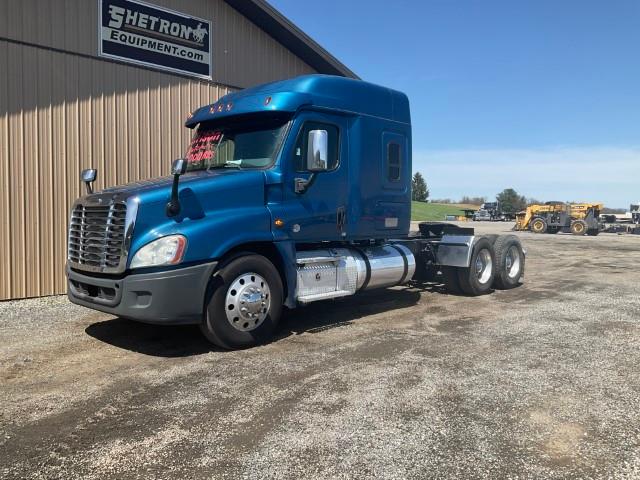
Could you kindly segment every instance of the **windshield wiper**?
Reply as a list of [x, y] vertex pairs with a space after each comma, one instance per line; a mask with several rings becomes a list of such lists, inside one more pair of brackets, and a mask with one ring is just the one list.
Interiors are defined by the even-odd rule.
[[230, 162], [225, 162], [222, 166], [226, 168], [232, 167], [237, 169], [242, 170], [242, 167], [240, 163]]
[[212, 169], [231, 168], [235, 168], [241, 170], [243, 169], [239, 163], [231, 162], [228, 161], [223, 164], [213, 165], [211, 165], [207, 170]]

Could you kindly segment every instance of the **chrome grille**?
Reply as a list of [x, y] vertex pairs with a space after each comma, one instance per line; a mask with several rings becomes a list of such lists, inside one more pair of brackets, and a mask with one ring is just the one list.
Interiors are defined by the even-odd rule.
[[76, 205], [72, 211], [69, 229], [68, 244], [68, 260], [74, 266], [81, 269], [96, 271], [113, 272], [120, 270], [121, 260], [125, 257], [126, 221], [127, 207], [125, 203], [114, 203], [110, 205]]

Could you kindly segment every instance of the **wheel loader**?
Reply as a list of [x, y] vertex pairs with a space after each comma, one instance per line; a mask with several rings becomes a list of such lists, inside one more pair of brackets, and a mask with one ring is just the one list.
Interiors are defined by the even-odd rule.
[[571, 204], [560, 202], [548, 202], [543, 205], [529, 205], [525, 211], [517, 213], [514, 230], [523, 231], [530, 231], [534, 233], [555, 233], [562, 232], [577, 235], [598, 235], [601, 226], [598, 220], [603, 205], [592, 203]]

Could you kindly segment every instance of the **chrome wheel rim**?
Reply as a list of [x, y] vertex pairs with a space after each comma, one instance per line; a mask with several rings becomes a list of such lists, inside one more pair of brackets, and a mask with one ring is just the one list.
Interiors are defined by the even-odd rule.
[[476, 273], [479, 283], [484, 284], [488, 282], [491, 277], [493, 268], [491, 256], [489, 251], [485, 249], [481, 249], [476, 258], [475, 267]]
[[505, 261], [505, 266], [507, 274], [509, 278], [516, 278], [519, 273], [520, 269], [520, 255], [517, 246], [513, 245], [507, 250]]
[[226, 315], [229, 322], [234, 328], [240, 331], [247, 332], [251, 331], [259, 327], [264, 321], [268, 315], [270, 304], [270, 290], [267, 281], [261, 276], [252, 272], [239, 275], [231, 284], [227, 291], [225, 305]]

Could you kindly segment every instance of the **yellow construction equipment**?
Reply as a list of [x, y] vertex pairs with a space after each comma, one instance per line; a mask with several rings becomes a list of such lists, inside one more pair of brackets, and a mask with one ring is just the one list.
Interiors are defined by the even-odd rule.
[[535, 233], [553, 233], [564, 232], [576, 235], [598, 235], [600, 228], [598, 218], [604, 205], [593, 203], [570, 204], [558, 202], [548, 202], [543, 205], [531, 205], [527, 207], [526, 211], [520, 212], [516, 215], [516, 223], [514, 230], [524, 231], [529, 230]]

